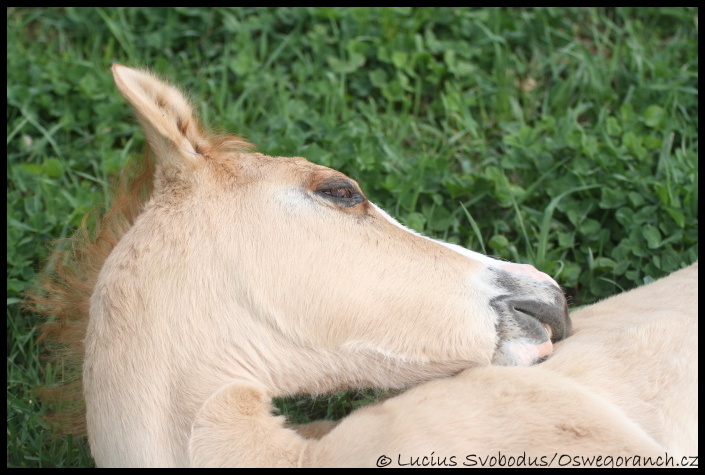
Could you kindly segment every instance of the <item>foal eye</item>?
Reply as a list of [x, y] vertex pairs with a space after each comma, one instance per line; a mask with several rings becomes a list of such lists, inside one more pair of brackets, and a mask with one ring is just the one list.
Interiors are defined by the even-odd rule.
[[365, 198], [352, 183], [346, 183], [337, 182], [325, 184], [316, 190], [318, 194], [338, 205], [342, 206], [351, 207], [356, 205], [365, 201]]

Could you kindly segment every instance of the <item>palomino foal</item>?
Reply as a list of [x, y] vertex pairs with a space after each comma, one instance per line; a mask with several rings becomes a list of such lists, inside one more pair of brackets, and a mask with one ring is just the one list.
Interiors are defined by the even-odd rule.
[[[339, 172], [296, 158], [273, 157], [247, 152], [248, 144], [235, 136], [215, 137], [204, 133], [182, 93], [149, 73], [114, 64], [112, 69], [117, 88], [133, 107], [156, 159], [153, 192], [130, 228], [121, 237], [105, 261], [93, 289], [85, 341], [83, 379], [88, 437], [94, 458], [100, 466], [189, 466], [188, 444], [196, 415], [206, 402], [223, 394], [233, 397], [234, 410], [248, 407], [251, 389], [267, 398], [300, 393], [318, 393], [369, 386], [401, 388], [484, 364], [529, 365], [550, 353], [554, 342], [570, 334], [565, 297], [552, 279], [530, 267], [501, 262], [412, 233], [367, 200], [356, 182]], [[246, 430], [236, 437], [250, 438]]]

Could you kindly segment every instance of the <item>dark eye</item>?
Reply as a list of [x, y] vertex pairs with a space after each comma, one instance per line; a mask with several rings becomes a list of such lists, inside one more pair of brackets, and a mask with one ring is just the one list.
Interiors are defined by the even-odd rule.
[[350, 182], [339, 180], [332, 182], [324, 183], [315, 191], [320, 195], [338, 205], [342, 206], [351, 207], [356, 205], [365, 201], [365, 198], [355, 185]]
[[331, 189], [322, 190], [322, 193], [329, 195], [335, 198], [349, 199], [352, 198], [354, 193], [352, 189], [348, 188], [335, 188]]

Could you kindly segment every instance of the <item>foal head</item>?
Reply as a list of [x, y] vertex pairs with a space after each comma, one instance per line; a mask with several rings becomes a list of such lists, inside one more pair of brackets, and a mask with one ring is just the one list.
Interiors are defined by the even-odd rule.
[[[219, 325], [242, 327], [244, 318], [255, 321], [260, 332], [277, 334], [287, 346], [381, 355], [394, 360], [428, 364], [458, 361], [479, 364], [494, 362], [526, 364], [550, 352], [548, 333], [554, 341], [566, 335], [569, 327], [565, 299], [553, 280], [526, 265], [525, 269], [423, 237], [406, 229], [369, 201], [355, 181], [343, 174], [298, 158], [270, 157], [245, 151], [247, 144], [235, 137], [213, 138], [203, 133], [184, 96], [176, 89], [149, 74], [117, 65], [112, 68], [118, 87], [134, 108], [157, 159], [155, 191], [141, 218], [119, 245], [104, 271], [106, 278], [129, 266], [135, 299], [152, 299], [156, 293], [194, 308], [185, 317], [203, 325], [202, 308], [213, 308]], [[151, 304], [149, 312], [164, 313], [163, 309]]]

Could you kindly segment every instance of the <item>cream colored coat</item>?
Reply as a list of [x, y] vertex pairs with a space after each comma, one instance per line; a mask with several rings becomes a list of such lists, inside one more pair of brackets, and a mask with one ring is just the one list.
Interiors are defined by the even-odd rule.
[[211, 397], [198, 414], [189, 445], [192, 464], [210, 466], [496, 466], [641, 466], [646, 465], [697, 466], [698, 438], [698, 263], [660, 280], [573, 312], [574, 334], [556, 345], [556, 353], [543, 363], [532, 367], [486, 367], [469, 369], [453, 377], [426, 383], [394, 398], [354, 412], [326, 434], [333, 424], [322, 423], [307, 430], [321, 439], [304, 439], [295, 431], [284, 427], [282, 417], [272, 417], [269, 401], [257, 387], [230, 386]]

